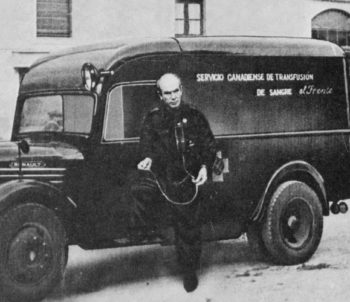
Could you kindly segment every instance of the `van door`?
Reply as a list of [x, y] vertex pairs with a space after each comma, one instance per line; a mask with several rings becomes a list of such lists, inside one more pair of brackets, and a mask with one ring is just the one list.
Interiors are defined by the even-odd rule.
[[[129, 225], [130, 214], [133, 209], [133, 205], [130, 195], [130, 183], [136, 175], [137, 171], [137, 164], [140, 159], [139, 152], [139, 133], [143, 118], [148, 111], [155, 106], [156, 96], [156, 90], [154, 81], [140, 83], [138, 82], [134, 83], [130, 82], [117, 84], [111, 89], [106, 100], [106, 106], [102, 138], [101, 144], [97, 151], [100, 167], [96, 168], [104, 170], [97, 174], [101, 176], [98, 182], [102, 184], [98, 194], [98, 219], [97, 226], [100, 230], [100, 235], [112, 236], [114, 239], [126, 232]], [[109, 234], [105, 230], [110, 230]]]
[[[137, 164], [141, 159], [139, 152], [139, 136], [143, 121], [147, 113], [152, 109], [158, 106], [159, 99], [156, 89], [156, 81], [162, 74], [171, 70], [176, 56], [159, 55], [134, 59], [127, 62], [117, 69], [111, 81], [112, 85], [107, 92], [101, 143], [96, 152], [101, 166], [95, 169], [105, 169], [99, 173], [101, 178], [99, 182], [103, 184], [98, 190], [98, 201], [100, 205], [97, 209], [99, 219], [98, 223], [101, 236], [107, 236], [115, 238], [122, 235], [128, 229], [130, 215], [133, 210], [133, 205], [130, 194], [130, 185], [137, 174]], [[158, 214], [162, 215], [163, 212], [161, 208]]]

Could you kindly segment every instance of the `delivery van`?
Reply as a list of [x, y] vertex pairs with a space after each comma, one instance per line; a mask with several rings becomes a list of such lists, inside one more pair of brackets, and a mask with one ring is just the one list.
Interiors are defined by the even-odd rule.
[[[159, 101], [156, 91], [156, 81], [163, 73], [176, 73], [182, 80], [185, 102], [198, 109], [207, 117], [217, 142], [217, 156], [224, 165], [220, 172], [213, 170], [207, 184], [201, 188], [203, 196], [202, 216], [203, 220], [202, 237], [207, 241], [237, 238], [246, 233], [251, 248], [268, 261], [288, 265], [304, 262], [312, 256], [321, 241], [324, 215], [347, 212], [347, 204], [342, 201], [350, 196], [350, 170], [348, 68], [344, 51], [330, 42], [300, 38], [246, 37], [196, 37], [198, 38], [120, 39], [114, 42], [80, 47], [50, 55], [34, 63], [25, 75], [20, 86], [11, 141], [0, 144], [0, 288], [5, 295], [15, 301], [41, 300], [62, 279], [68, 256], [68, 246], [73, 244], [88, 249], [150, 244], [173, 244], [171, 225], [164, 225], [159, 230], [147, 229], [140, 235], [130, 224], [132, 203], [130, 199], [129, 180], [136, 173], [139, 160], [139, 134], [143, 119], [148, 111], [157, 106]], [[158, 214], [166, 215], [166, 199]]]

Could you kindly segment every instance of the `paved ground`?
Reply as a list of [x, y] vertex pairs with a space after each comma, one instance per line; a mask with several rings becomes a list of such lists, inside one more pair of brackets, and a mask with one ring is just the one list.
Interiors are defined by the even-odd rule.
[[151, 246], [89, 251], [84, 251], [75, 246], [70, 248], [68, 267], [64, 283], [44, 302], [116, 302], [131, 301], [207, 302], [244, 301], [261, 302], [304, 301], [333, 302], [350, 301], [350, 213], [343, 215], [334, 215], [325, 218], [325, 226], [322, 241], [317, 251], [310, 261], [303, 265], [289, 266], [275, 266], [271, 264], [254, 261], [251, 255], [245, 237], [235, 240], [204, 244], [199, 288], [194, 292], [189, 294], [183, 290], [182, 283], [177, 271], [176, 264], [172, 247]]

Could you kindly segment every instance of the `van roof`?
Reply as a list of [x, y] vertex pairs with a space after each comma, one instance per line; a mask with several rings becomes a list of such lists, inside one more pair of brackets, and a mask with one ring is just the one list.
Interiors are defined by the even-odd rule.
[[20, 93], [35, 91], [62, 89], [83, 89], [80, 72], [82, 66], [85, 62], [89, 62], [95, 65], [98, 69], [102, 68], [108, 70], [116, 63], [138, 55], [162, 53], [203, 52], [216, 52], [247, 56], [281, 56], [326, 57], [344, 57], [344, 51], [336, 45], [330, 42], [305, 38], [265, 37], [231, 36], [220, 36], [220, 37], [162, 38], [124, 38], [118, 39], [113, 42], [102, 43], [77, 47], [55, 53], [38, 60], [31, 67], [21, 83]]

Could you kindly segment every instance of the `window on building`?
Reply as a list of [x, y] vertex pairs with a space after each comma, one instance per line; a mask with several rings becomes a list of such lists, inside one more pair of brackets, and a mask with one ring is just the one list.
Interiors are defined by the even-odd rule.
[[175, 18], [176, 26], [176, 36], [186, 36], [191, 35], [195, 36], [204, 34], [204, 18], [203, 0], [176, 0], [176, 14]]
[[312, 20], [312, 38], [330, 41], [339, 45], [342, 46], [350, 45], [350, 15], [344, 11], [332, 9], [322, 12], [314, 17]]
[[71, 0], [37, 0], [37, 37], [71, 37]]

